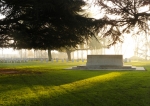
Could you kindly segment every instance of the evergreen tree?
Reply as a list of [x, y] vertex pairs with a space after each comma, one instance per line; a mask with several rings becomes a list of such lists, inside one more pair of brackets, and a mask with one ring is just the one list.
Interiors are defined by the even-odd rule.
[[93, 30], [92, 30], [96, 24], [94, 20], [90, 18], [88, 18], [81, 14], [83, 10], [82, 7], [85, 6], [85, 2], [82, 0], [28, 0], [24, 1], [8, 0], [1, 0], [1, 4], [0, 5], [1, 9], [0, 13], [6, 16], [6, 18], [0, 21], [1, 27], [1, 28], [4, 27], [5, 35], [6, 35], [10, 36], [8, 37], [14, 40], [14, 42], [11, 46], [19, 49], [21, 48], [25, 48], [32, 49], [30, 48], [39, 49], [55, 49], [66, 46], [74, 47], [78, 44], [83, 43], [85, 39], [90, 38], [88, 37], [93, 36]]
[[[26, 0], [22, 1], [16, 0], [0, 0], [0, 14], [4, 15], [5, 17], [4, 19], [0, 20], [0, 37], [4, 36], [2, 40], [3, 41], [1, 45], [1, 46], [7, 44], [3, 42], [8, 41], [8, 46], [13, 47], [17, 49], [47, 49], [48, 51], [49, 60], [51, 60], [51, 50], [57, 49], [63, 47], [76, 47], [76, 45], [83, 43], [85, 40], [92, 36], [94, 36], [93, 32], [96, 25], [100, 25], [98, 24], [102, 22], [100, 21], [97, 22], [91, 18], [87, 18], [83, 13], [83, 6], [87, 5], [86, 4], [85, 1], [81, 0]], [[10, 40], [14, 40], [13, 44], [9, 42]], [[99, 26], [103, 26], [104, 23], [103, 23]]]

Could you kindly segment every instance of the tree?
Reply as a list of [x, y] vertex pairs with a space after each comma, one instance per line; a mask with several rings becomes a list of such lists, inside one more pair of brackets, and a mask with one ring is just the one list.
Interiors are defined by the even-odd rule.
[[134, 56], [137, 57], [144, 58], [146, 61], [148, 59], [150, 55], [149, 56], [149, 52], [150, 44], [149, 43], [150, 37], [147, 35], [144, 36], [142, 32], [141, 35], [141, 36], [134, 35], [133, 38], [135, 42]]
[[[14, 39], [13, 47], [20, 48], [48, 49], [52, 50], [53, 49], [67, 46], [74, 47], [78, 44], [82, 43], [91, 36], [95, 36], [93, 32], [97, 31], [97, 33], [101, 33], [101, 37], [108, 37], [110, 40], [110, 45], [117, 43], [118, 41], [122, 41], [121, 35], [124, 33], [128, 33], [136, 27], [137, 32], [147, 32], [149, 28], [148, 22], [150, 18], [149, 19], [150, 14], [148, 6], [150, 5], [150, 0], [95, 0], [95, 4], [101, 8], [100, 12], [103, 16], [101, 19], [97, 20], [90, 18], [85, 17], [82, 13], [83, 13], [83, 7], [86, 3], [82, 0], [28, 0], [24, 1], [8, 0], [1, 0], [0, 5], [0, 14], [7, 16], [0, 21], [0, 34], [5, 36], [3, 42], [10, 39]], [[145, 6], [146, 9], [142, 10]]]
[[17, 49], [46, 49], [50, 52], [48, 52], [49, 60], [51, 60], [50, 50], [59, 49], [57, 48], [66, 47], [76, 47], [76, 45], [83, 43], [85, 39], [88, 39], [89, 37], [94, 36], [93, 32], [96, 25], [101, 26], [105, 23], [99, 24], [102, 22], [100, 21], [96, 22], [94, 19], [85, 17], [86, 16], [81, 13], [83, 12], [83, 8], [82, 8], [86, 3], [82, 0], [28, 0], [24, 1], [8, 0], [1, 0], [0, 7], [1, 8], [0, 13], [6, 16], [6, 18], [2, 19], [0, 23], [1, 34], [8, 36], [7, 39], [12, 39], [15, 41], [8, 46], [13, 47]]
[[95, 5], [98, 5], [100, 9], [100, 13], [103, 12], [103, 16], [100, 20], [102, 19], [107, 20], [107, 25], [101, 29], [100, 29], [102, 34], [103, 32], [103, 37], [108, 36], [110, 36], [112, 40], [112, 43], [110, 44], [114, 44], [118, 42], [116, 41], [122, 41], [121, 35], [124, 33], [129, 33], [135, 29], [137, 29], [134, 31], [136, 31], [138, 35], [138, 31], [139, 32], [147, 33], [148, 29], [149, 31], [149, 27], [148, 23], [150, 19], [150, 1], [148, 0], [95, 0]]
[[13, 46], [17, 48], [24, 48], [53, 49], [65, 46], [77, 46], [75, 45], [83, 42], [85, 38], [87, 38], [93, 34], [91, 30], [93, 27], [93, 19], [89, 18], [86, 17], [78, 13], [83, 11], [82, 7], [86, 4], [83, 0], [58, 0], [60, 1], [54, 0], [27, 0], [23, 2], [21, 2], [14, 0], [2, 0], [1, 3], [1, 14], [5, 15], [7, 17], [1, 21], [0, 20], [1, 27], [5, 27], [4, 29], [7, 35], [14, 40]]
[[77, 48], [70, 47], [66, 47], [68, 46], [60, 48], [57, 50], [61, 52], [66, 52], [67, 53], [68, 61], [71, 61], [71, 52], [75, 51], [76, 49]]

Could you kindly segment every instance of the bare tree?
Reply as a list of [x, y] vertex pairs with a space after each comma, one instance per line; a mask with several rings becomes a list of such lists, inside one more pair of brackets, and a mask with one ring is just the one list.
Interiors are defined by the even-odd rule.
[[103, 17], [99, 19], [101, 20], [103, 19], [106, 24], [103, 28], [100, 28], [103, 38], [104, 37], [108, 36], [112, 38], [111, 39], [110, 45], [117, 43], [119, 40], [120, 42], [123, 40], [121, 35], [125, 33], [129, 33], [135, 29], [136, 27], [136, 30], [135, 30], [137, 34], [140, 32], [147, 33], [148, 30], [149, 32], [149, 27], [148, 23], [150, 19], [150, 0], [95, 0], [94, 3], [99, 6], [100, 10], [99, 11], [99, 15], [100, 13]]

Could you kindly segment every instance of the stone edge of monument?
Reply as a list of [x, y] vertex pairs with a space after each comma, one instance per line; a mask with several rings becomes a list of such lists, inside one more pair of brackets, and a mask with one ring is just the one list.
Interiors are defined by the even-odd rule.
[[[68, 70], [126, 70], [139, 71], [146, 71], [144, 67], [140, 67], [132, 66], [134, 68], [123, 68], [125, 69], [122, 68], [114, 69], [108, 68], [110, 69], [106, 68], [108, 69], [91, 69], [93, 68], [89, 69], [85, 67], [86, 68], [75, 68], [78, 66], [72, 66], [74, 67], [66, 68]], [[84, 66], [86, 65], [81, 65]]]

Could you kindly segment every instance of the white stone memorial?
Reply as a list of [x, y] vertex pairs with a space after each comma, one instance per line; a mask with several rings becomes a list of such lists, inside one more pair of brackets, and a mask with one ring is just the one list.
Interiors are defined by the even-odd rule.
[[121, 55], [87, 55], [87, 61], [86, 66], [108, 66], [106, 67], [111, 66], [122, 67], [123, 65], [123, 56]]
[[84, 65], [73, 67], [71, 68], [74, 69], [89, 70], [139, 70], [137, 69], [142, 70], [146, 70], [142, 67], [138, 68], [137, 67], [129, 66], [124, 66], [123, 63], [123, 56], [121, 55], [87, 55], [87, 61], [86, 65]]

